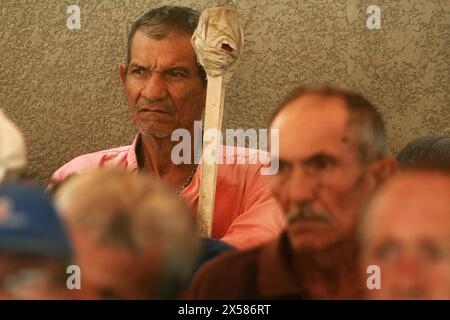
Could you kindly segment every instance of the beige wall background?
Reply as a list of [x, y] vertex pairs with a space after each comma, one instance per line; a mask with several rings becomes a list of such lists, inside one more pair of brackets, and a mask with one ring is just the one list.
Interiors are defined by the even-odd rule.
[[[133, 21], [150, 8], [166, 4], [179, 4], [201, 9], [217, 5], [229, 5], [237, 10], [245, 30], [245, 51], [239, 68], [227, 90], [224, 123], [225, 128], [264, 128], [271, 112], [286, 93], [297, 84], [324, 82], [358, 90], [368, 97], [379, 109], [386, 120], [391, 150], [394, 154], [409, 140], [425, 134], [450, 134], [449, 76], [450, 72], [450, 1], [446, 0], [319, 0], [315, 1], [285, 0], [198, 1], [40, 0], [2, 0], [0, 6], [0, 105], [25, 133], [29, 152], [29, 173], [35, 176], [40, 183], [45, 183], [54, 170], [77, 155], [131, 143], [135, 132], [127, 113], [126, 99], [121, 89], [118, 74], [118, 64], [124, 60], [127, 33]], [[67, 6], [77, 4], [81, 10], [81, 30], [70, 30], [66, 28]], [[366, 25], [368, 5], [377, 4], [381, 10], [381, 30], [369, 30]]]

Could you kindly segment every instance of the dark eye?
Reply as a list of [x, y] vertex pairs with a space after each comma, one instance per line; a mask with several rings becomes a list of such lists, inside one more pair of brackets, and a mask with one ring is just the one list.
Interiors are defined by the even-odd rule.
[[387, 242], [382, 244], [376, 248], [376, 255], [379, 259], [383, 260], [388, 259], [392, 259], [398, 256], [400, 250], [399, 246], [392, 242]]
[[280, 160], [279, 161], [279, 172], [284, 173], [289, 172], [291, 170], [292, 166], [288, 163], [284, 161]]
[[438, 247], [435, 243], [426, 242], [421, 244], [421, 252], [424, 257], [429, 261], [439, 261], [445, 258], [446, 254], [444, 249]]
[[186, 72], [183, 71], [178, 69], [173, 69], [166, 72], [165, 71], [165, 75], [166, 79], [171, 80], [178, 80], [183, 79], [188, 77], [186, 73]]
[[332, 165], [332, 161], [330, 159], [321, 157], [321, 158], [316, 159], [313, 164], [316, 169], [318, 169], [323, 170], [328, 168]]
[[184, 75], [180, 72], [175, 70], [170, 72], [169, 71], [169, 75], [173, 77], [181, 77]]
[[141, 67], [134, 67], [132, 68], [131, 69], [131, 73], [134, 75], [142, 75], [146, 74], [147, 70], [145, 68]]
[[333, 157], [328, 155], [322, 154], [318, 154], [306, 160], [304, 164], [309, 171], [313, 173], [314, 172], [322, 171], [330, 169], [333, 166], [337, 164], [337, 160]]

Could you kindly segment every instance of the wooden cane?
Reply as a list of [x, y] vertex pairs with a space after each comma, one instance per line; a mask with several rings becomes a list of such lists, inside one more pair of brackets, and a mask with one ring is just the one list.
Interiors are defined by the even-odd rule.
[[[237, 17], [232, 9], [216, 7], [204, 10], [201, 15], [198, 26], [192, 37], [192, 43], [197, 55], [198, 62], [203, 66], [207, 75], [207, 92], [204, 122], [204, 131], [199, 200], [197, 222], [201, 235], [210, 237], [212, 230], [214, 210], [217, 173], [217, 162], [210, 159], [219, 160], [219, 150], [221, 139], [221, 132], [225, 92], [225, 86], [232, 77], [242, 50], [243, 40], [243, 32], [237, 21]], [[205, 157], [205, 150], [210, 150], [208, 161]]]

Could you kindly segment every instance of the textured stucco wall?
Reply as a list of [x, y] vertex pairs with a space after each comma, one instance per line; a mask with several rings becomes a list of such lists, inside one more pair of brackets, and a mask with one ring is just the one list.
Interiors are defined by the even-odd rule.
[[[126, 102], [118, 77], [118, 65], [124, 58], [127, 32], [134, 19], [151, 7], [167, 4], [181, 4], [200, 9], [210, 6], [226, 4], [237, 9], [245, 29], [246, 45], [241, 65], [227, 91], [224, 124], [227, 128], [255, 128], [264, 127], [271, 111], [290, 88], [299, 83], [325, 82], [359, 90], [378, 106], [386, 119], [391, 148], [394, 153], [411, 139], [424, 134], [450, 134], [449, 75], [449, 54], [450, 0], [436, 0], [330, 0], [304, 1], [296, 0], [187, 1], [51, 0], [2, 0], [0, 6], [0, 105], [25, 133], [29, 150], [30, 172], [42, 183], [63, 163], [80, 154], [130, 143], [135, 132], [126, 110]], [[66, 26], [67, 6], [77, 4], [81, 9], [81, 30], [68, 30]], [[367, 7], [376, 3], [381, 9], [381, 30], [370, 30], [366, 27]]]

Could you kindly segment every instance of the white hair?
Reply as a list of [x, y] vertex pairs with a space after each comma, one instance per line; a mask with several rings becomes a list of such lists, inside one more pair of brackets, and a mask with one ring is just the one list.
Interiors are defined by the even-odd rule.
[[200, 244], [192, 213], [174, 193], [161, 183], [148, 176], [131, 174], [127, 172], [114, 169], [105, 169], [72, 178], [57, 191], [55, 196], [58, 209], [69, 224], [74, 224], [83, 231], [90, 233], [99, 244], [106, 245], [119, 245], [131, 251], [156, 250], [162, 254], [163, 260], [162, 274], [157, 276], [160, 281], [157, 293], [157, 298], [173, 298], [187, 283], [193, 271], [198, 256]]

